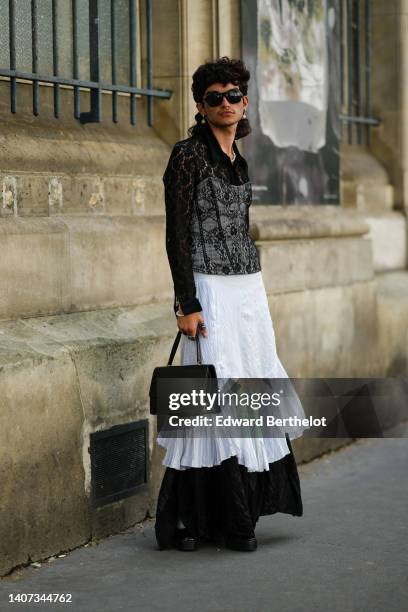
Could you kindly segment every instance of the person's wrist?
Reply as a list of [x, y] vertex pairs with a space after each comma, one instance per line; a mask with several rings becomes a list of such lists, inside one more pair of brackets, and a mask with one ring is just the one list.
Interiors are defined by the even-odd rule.
[[179, 308], [182, 313], [183, 311], [183, 315], [187, 315], [202, 311], [202, 308], [200, 303], [198, 299], [197, 298], [193, 298], [180, 303], [179, 304]]

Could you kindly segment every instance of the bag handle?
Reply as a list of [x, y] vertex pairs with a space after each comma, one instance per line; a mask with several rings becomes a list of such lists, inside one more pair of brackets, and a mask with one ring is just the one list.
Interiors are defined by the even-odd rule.
[[[172, 347], [167, 365], [169, 366], [173, 364], [172, 363], [176, 353], [181, 337], [182, 332], [179, 330], [177, 334]], [[202, 364], [202, 357], [201, 348], [199, 340], [199, 335], [197, 331], [195, 338], [197, 351], [197, 362], [198, 364]]]

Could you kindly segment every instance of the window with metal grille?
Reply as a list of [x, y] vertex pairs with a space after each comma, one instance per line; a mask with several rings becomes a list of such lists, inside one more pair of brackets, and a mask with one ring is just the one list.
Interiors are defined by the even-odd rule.
[[141, 420], [134, 422], [115, 426], [107, 430], [95, 432], [90, 435], [90, 443], [92, 496], [93, 504], [97, 506], [120, 500], [133, 494], [148, 483], [148, 451], [149, 447], [148, 420]]
[[[58, 118], [60, 114], [60, 88], [65, 87], [72, 89], [74, 98], [74, 115], [81, 123], [100, 122], [102, 115], [102, 93], [111, 94], [112, 122], [118, 121], [118, 95], [129, 96], [129, 111], [131, 125], [136, 124], [136, 97], [147, 96], [147, 119], [150, 126], [153, 122], [153, 98], [170, 98], [172, 92], [153, 88], [152, 0], [141, 0], [0, 0], [0, 77], [10, 82], [10, 108], [12, 113], [16, 113], [18, 108], [17, 86], [18, 82], [30, 82], [33, 89], [33, 114], [38, 115], [40, 111], [40, 84], [53, 87], [54, 116]], [[141, 53], [141, 30], [146, 41], [146, 65], [145, 86], [142, 88]], [[90, 110], [81, 110], [80, 93], [84, 90], [90, 92]]]
[[356, 142], [360, 145], [364, 141], [368, 146], [371, 142], [371, 128], [380, 124], [380, 119], [372, 116], [371, 99], [371, 13], [370, 0], [341, 0], [340, 5], [341, 39], [341, 97], [342, 113], [340, 117], [343, 123], [343, 139], [347, 138], [348, 143], [352, 144]]

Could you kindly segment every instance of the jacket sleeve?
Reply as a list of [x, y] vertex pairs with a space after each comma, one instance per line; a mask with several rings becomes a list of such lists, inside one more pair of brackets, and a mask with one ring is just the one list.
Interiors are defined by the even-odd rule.
[[166, 249], [174, 285], [174, 312], [180, 307], [185, 315], [195, 312], [200, 312], [202, 308], [200, 303], [196, 296], [196, 290], [193, 273], [190, 246], [190, 220], [194, 201], [195, 183], [195, 170], [194, 157], [182, 146], [175, 144], [163, 177], [165, 192], [166, 226]]

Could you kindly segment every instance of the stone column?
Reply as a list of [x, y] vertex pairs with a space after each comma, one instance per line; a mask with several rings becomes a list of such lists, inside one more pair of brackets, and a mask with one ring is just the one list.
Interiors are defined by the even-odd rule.
[[206, 61], [225, 55], [232, 57], [240, 57], [240, 11], [239, 0], [167, 0], [163, 2], [155, 0], [154, 7], [154, 86], [162, 88], [169, 88], [174, 92], [171, 101], [155, 101], [155, 129], [170, 146], [176, 141], [187, 137], [187, 130], [194, 122], [196, 107], [191, 90], [191, 81], [192, 75], [198, 66]]

